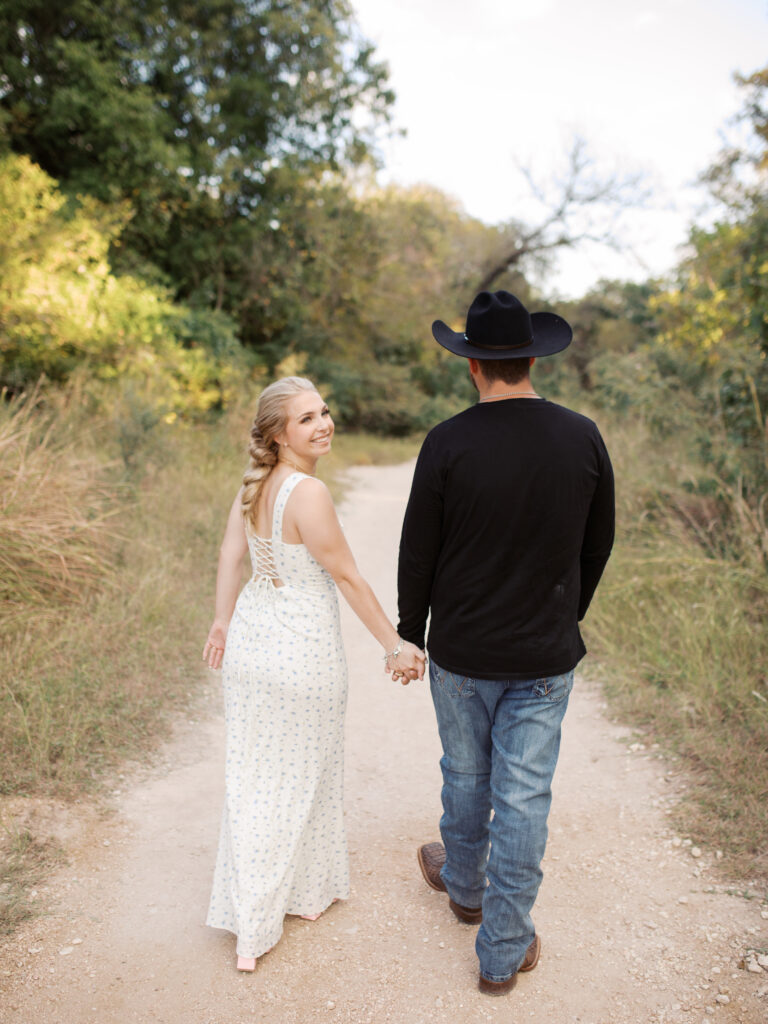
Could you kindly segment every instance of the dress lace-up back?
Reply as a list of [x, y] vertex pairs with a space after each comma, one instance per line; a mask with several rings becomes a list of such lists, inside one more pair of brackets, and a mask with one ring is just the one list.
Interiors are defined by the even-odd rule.
[[249, 547], [252, 563], [254, 580], [268, 580], [278, 587], [283, 585], [275, 567], [272, 538], [265, 538], [254, 534], [248, 536]]
[[347, 689], [347, 677], [335, 583], [302, 544], [286, 544], [282, 539], [283, 514], [291, 492], [306, 476], [295, 472], [283, 482], [276, 497], [270, 539], [247, 533], [253, 573], [240, 595], [229, 627], [222, 670], [227, 734], [225, 777], [226, 796], [207, 924], [236, 933], [238, 956], [258, 957], [279, 941], [285, 914], [319, 914], [335, 899], [349, 895], [348, 860], [343, 815], [343, 731]]

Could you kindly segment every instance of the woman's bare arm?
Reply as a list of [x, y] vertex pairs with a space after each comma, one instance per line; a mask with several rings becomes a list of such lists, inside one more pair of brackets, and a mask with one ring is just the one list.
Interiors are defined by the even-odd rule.
[[211, 668], [219, 668], [222, 661], [228, 628], [235, 606], [240, 585], [243, 559], [248, 551], [248, 546], [241, 506], [241, 496], [239, 491], [230, 510], [220, 551], [217, 575], [214, 619], [203, 652], [203, 660], [207, 662]]
[[[352, 609], [369, 631], [382, 645], [386, 651], [393, 651], [401, 642], [395, 627], [389, 620], [370, 586], [360, 573], [339, 522], [330, 494], [323, 483], [315, 479], [306, 479], [293, 490], [285, 515], [293, 520], [304, 544], [314, 559], [328, 571]], [[397, 660], [397, 667], [423, 677], [425, 659], [423, 653], [412, 644], [403, 643], [402, 651]]]

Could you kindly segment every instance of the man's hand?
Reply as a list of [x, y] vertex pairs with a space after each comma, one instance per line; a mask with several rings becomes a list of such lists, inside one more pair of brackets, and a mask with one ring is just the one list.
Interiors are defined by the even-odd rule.
[[412, 680], [423, 679], [426, 661], [426, 653], [410, 642], [404, 641], [400, 653], [388, 661], [385, 667], [386, 672], [391, 672], [393, 680], [399, 680], [403, 685], [407, 685]]

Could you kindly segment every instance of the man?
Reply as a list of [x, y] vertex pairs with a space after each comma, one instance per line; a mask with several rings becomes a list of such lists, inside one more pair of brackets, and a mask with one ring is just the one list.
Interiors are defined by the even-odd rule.
[[446, 350], [469, 359], [469, 372], [480, 396], [477, 404], [435, 427], [427, 436], [418, 459], [402, 531], [398, 578], [401, 637], [422, 647], [429, 613], [430, 684], [443, 748], [441, 840], [421, 846], [417, 857], [428, 885], [448, 895], [450, 907], [461, 921], [481, 925], [476, 939], [480, 990], [499, 995], [513, 989], [518, 973], [535, 968], [541, 946], [530, 916], [540, 884], [554, 769], [575, 666], [586, 652], [579, 629], [612, 548], [614, 528], [613, 473], [603, 440], [592, 420], [538, 396], [528, 375], [535, 358], [561, 352], [571, 342], [571, 327], [555, 313], [530, 313], [507, 291], [477, 294], [468, 312], [465, 332], [454, 332], [442, 321], [433, 322], [433, 336]]

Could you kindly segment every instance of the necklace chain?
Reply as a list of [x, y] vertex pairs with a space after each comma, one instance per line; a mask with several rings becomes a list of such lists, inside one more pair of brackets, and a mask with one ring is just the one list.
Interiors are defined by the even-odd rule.
[[283, 462], [287, 464], [303, 474], [312, 476], [314, 474], [308, 471], [289, 459], [283, 456], [278, 459], [278, 462]]
[[497, 398], [522, 397], [529, 396], [537, 398], [541, 398], [537, 393], [530, 391], [532, 392], [514, 392], [488, 395], [479, 399], [479, 402], [485, 402]]

